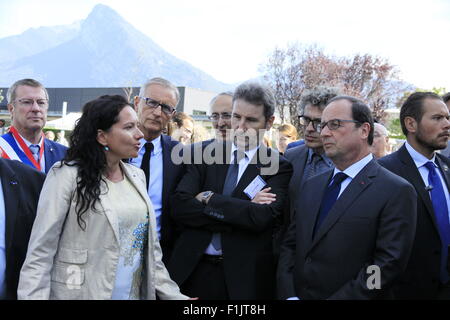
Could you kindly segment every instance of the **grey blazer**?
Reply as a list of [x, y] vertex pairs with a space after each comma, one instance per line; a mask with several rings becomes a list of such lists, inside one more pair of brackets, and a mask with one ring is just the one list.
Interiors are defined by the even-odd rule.
[[[26, 259], [21, 271], [18, 292], [18, 299], [111, 299], [119, 256], [119, 234], [118, 219], [109, 203], [104, 198], [106, 187], [102, 185], [100, 199], [99, 212], [93, 212], [90, 208], [83, 218], [86, 222], [86, 232], [78, 226], [75, 210], [76, 203], [74, 195], [76, 187], [77, 167], [57, 164], [52, 167], [46, 178], [39, 201], [36, 218], [32, 231]], [[131, 165], [121, 163], [122, 170], [145, 200], [148, 208], [149, 220], [148, 245], [146, 255], [146, 265], [143, 289], [147, 299], [155, 300], [157, 294], [160, 299], [185, 299], [189, 298], [180, 293], [178, 286], [171, 280], [162, 260], [161, 248], [157, 237], [154, 211], [145, 187], [145, 177], [142, 170]]]

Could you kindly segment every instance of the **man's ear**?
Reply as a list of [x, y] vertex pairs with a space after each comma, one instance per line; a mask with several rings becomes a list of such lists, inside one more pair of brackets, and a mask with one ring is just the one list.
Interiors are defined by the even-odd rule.
[[99, 129], [97, 131], [97, 140], [101, 145], [106, 146], [107, 146], [108, 142], [107, 144], [107, 136], [105, 132], [103, 130]]
[[406, 118], [405, 116], [404, 123], [406, 128], [408, 132], [415, 133], [416, 133], [418, 124], [416, 120], [414, 118], [407, 116]]
[[275, 119], [275, 116], [272, 115], [266, 122], [266, 130], [270, 130], [272, 126]]

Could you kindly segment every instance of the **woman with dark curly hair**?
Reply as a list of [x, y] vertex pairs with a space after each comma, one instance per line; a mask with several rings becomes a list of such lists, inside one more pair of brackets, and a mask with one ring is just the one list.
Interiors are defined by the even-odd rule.
[[123, 97], [117, 96], [100, 96], [83, 107], [83, 113], [70, 138], [70, 147], [65, 158], [61, 162], [54, 165], [48, 174], [43, 187], [24, 265], [21, 272], [18, 293], [18, 299], [157, 299], [187, 299], [171, 279], [161, 259], [162, 255], [155, 228], [156, 222], [153, 208], [147, 194], [144, 171], [120, 160], [127, 158], [136, 157], [140, 146], [139, 140], [144, 136], [137, 126], [138, 119], [134, 110]]

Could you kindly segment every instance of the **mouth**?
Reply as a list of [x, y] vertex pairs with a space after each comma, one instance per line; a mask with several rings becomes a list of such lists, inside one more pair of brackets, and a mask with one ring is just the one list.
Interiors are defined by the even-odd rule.
[[446, 132], [447, 133], [443, 133], [438, 136], [439, 137], [444, 137], [448, 139], [449, 137], [450, 139], [450, 133]]

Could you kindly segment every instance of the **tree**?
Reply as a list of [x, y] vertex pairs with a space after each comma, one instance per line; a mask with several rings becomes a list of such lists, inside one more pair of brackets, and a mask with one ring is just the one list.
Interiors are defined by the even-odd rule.
[[311, 89], [320, 85], [338, 87], [342, 94], [351, 95], [364, 100], [371, 108], [376, 119], [383, 119], [383, 110], [397, 101], [399, 95], [410, 87], [398, 79], [398, 70], [385, 59], [367, 54], [356, 54], [350, 57], [338, 57], [329, 55], [316, 46], [305, 47], [296, 43], [288, 45], [286, 49], [275, 48], [266, 61], [260, 67], [263, 77], [273, 88], [277, 104], [277, 109], [282, 122], [290, 122], [298, 127], [297, 110], [304, 89]]

